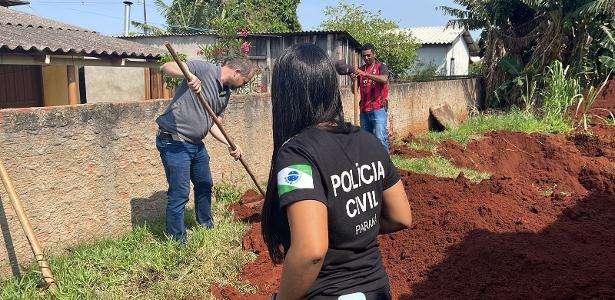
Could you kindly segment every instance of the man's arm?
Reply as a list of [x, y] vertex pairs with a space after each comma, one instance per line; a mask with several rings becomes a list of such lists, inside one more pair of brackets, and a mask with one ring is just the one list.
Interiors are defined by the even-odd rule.
[[[161, 71], [166, 75], [172, 77], [179, 78], [183, 78], [183, 73], [182, 73], [180, 68], [176, 62], [172, 61], [173, 62], [168, 62], [162, 65], [161, 67]], [[181, 62], [182, 65], [188, 70], [189, 70], [188, 66], [185, 62]]]
[[355, 72], [356, 76], [362, 76], [370, 79], [377, 82], [382, 83], [387, 83], [388, 79], [388, 73], [383, 75], [376, 75], [368, 73], [359, 69], [358, 68]]
[[[234, 151], [231, 147], [230, 144], [227, 140], [222, 133], [222, 132], [215, 122], [211, 128], [210, 128], [209, 132], [215, 139], [224, 144], [228, 147], [229, 153], [232, 156], [236, 159], [240, 158], [242, 154], [242, 149], [238, 146], [236, 144], [236, 148]], [[218, 116], [218, 120], [221, 124], [222, 122], [222, 118]]]
[[[180, 68], [177, 63], [173, 61], [174, 62], [168, 62], [162, 65], [161, 70], [165, 75], [172, 77], [179, 78], [183, 78], [184, 76]], [[201, 82], [198, 77], [191, 73], [189, 69], [187, 63], [181, 62], [185, 67], [189, 74], [188, 86], [196, 93], [199, 93], [201, 89]]]

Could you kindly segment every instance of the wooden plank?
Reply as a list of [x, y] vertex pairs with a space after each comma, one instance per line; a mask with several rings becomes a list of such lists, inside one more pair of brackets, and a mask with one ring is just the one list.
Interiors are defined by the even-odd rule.
[[271, 73], [272, 68], [271, 49], [271, 38], [267, 38], [267, 52], [266, 69], [267, 75], [266, 73], [267, 78], [267, 82], [266, 91], [269, 92], [271, 91], [271, 77], [272, 71]]
[[146, 100], [153, 99], [151, 98], [150, 75], [150, 69], [148, 68], [144, 68], [144, 99]]

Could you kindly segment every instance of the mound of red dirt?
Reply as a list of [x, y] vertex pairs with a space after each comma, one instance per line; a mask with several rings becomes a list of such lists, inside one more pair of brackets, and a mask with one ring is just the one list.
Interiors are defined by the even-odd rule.
[[[598, 97], [594, 103], [592, 109], [592, 113], [597, 115], [603, 118], [609, 118], [611, 114], [615, 115], [615, 77], [609, 81], [602, 92]], [[594, 119], [594, 123], [600, 123], [596, 122]]]
[[[493, 177], [475, 185], [461, 175], [456, 179], [446, 179], [401, 171], [413, 212], [414, 225], [412, 229], [380, 237], [381, 252], [391, 283], [395, 299], [487, 298], [615, 298], [615, 180], [615, 126], [594, 127], [594, 135], [547, 136], [502, 132], [492, 133], [465, 146], [452, 142], [443, 142], [438, 148], [440, 154], [451, 159], [457, 165], [492, 173]], [[215, 294], [222, 299], [268, 299], [270, 294], [277, 290], [282, 267], [272, 265], [260, 234], [260, 208], [243, 200], [232, 208], [239, 218], [252, 222], [252, 227], [244, 239], [243, 247], [258, 254], [257, 260], [244, 268], [240, 276], [260, 288], [257, 295], [240, 295], [231, 289], [218, 289]], [[407, 153], [400, 149], [400, 154], [413, 156], [417, 153]]]

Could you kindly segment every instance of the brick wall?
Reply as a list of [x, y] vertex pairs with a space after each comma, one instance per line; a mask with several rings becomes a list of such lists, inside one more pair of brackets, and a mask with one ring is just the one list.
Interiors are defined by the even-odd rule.
[[[129, 231], [133, 226], [163, 215], [166, 198], [166, 182], [154, 140], [157, 127], [153, 120], [167, 107], [168, 99], [117, 103], [107, 103], [39, 108], [0, 110], [0, 158], [4, 163], [41, 244], [46, 251], [55, 254], [73, 246], [115, 236]], [[476, 102], [477, 81], [467, 80], [396, 85], [391, 85], [390, 115], [391, 131], [394, 136], [401, 137], [412, 131], [426, 131], [428, 127], [428, 107], [445, 101], [452, 105], [460, 119], [467, 114], [467, 105]], [[225, 127], [232, 138], [244, 149], [245, 159], [261, 182], [267, 179], [271, 154], [271, 104], [267, 94], [233, 97], [225, 115]], [[18, 273], [18, 266], [32, 261], [33, 256], [4, 188], [0, 186], [0, 279]], [[212, 158], [211, 165], [215, 182], [228, 182], [245, 186], [252, 184], [239, 162], [235, 162], [221, 144], [208, 137], [205, 142]], [[347, 90], [342, 90], [347, 119], [352, 120], [352, 94]]]

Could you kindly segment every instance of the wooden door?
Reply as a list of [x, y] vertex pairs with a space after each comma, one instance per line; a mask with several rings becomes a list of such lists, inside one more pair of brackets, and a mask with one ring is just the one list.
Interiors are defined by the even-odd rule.
[[41, 66], [33, 65], [0, 65], [0, 109], [7, 108], [38, 107], [43, 105], [42, 80], [42, 71]]

